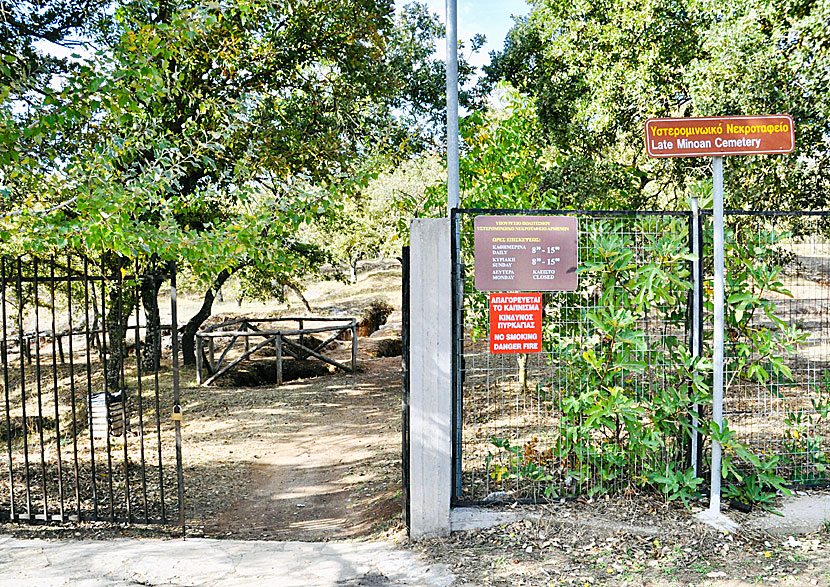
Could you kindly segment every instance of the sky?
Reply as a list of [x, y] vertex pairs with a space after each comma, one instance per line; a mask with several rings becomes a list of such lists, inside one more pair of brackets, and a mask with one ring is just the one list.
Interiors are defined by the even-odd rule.
[[[474, 65], [480, 67], [489, 62], [489, 52], [502, 49], [505, 36], [514, 23], [511, 15], [526, 16], [530, 11], [530, 7], [525, 0], [457, 0], [458, 24], [458, 36], [469, 47], [468, 41], [477, 33], [483, 33], [487, 38], [487, 42], [480, 52], [469, 61]], [[419, 0], [427, 5], [431, 11], [439, 15], [442, 22], [446, 22], [445, 0]], [[438, 55], [443, 58], [445, 54], [445, 49], [443, 43], [439, 48]], [[406, 0], [396, 0], [396, 5], [402, 5]]]

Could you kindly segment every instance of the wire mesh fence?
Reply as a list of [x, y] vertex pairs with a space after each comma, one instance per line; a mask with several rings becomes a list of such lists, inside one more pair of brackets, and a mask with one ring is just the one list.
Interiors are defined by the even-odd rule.
[[[455, 500], [456, 504], [522, 500], [617, 491], [649, 485], [668, 492], [696, 477], [708, 480], [708, 442], [695, 431], [697, 413], [704, 426], [711, 411], [711, 362], [713, 292], [711, 213], [461, 210], [453, 216], [455, 300]], [[724, 418], [735, 439], [748, 447], [762, 465], [792, 485], [825, 483], [830, 412], [830, 264], [829, 215], [822, 213], [728, 212], [726, 242], [726, 346]], [[488, 293], [474, 290], [473, 218], [479, 215], [565, 215], [578, 217], [578, 286], [575, 291], [543, 293], [543, 352], [531, 354], [492, 354], [489, 349]], [[700, 347], [692, 348], [694, 331], [702, 332]], [[723, 485], [728, 495], [737, 480], [726, 478]], [[703, 255], [693, 255], [698, 233]], [[699, 296], [694, 295], [695, 282], [701, 285]]]
[[[827, 481], [830, 393], [830, 238], [830, 215], [822, 213], [788, 212], [734, 212], [727, 212], [725, 235], [726, 263], [726, 305], [724, 417], [737, 438], [750, 446], [753, 452], [789, 484], [795, 486], [823, 484]], [[710, 213], [704, 213], [704, 290], [711, 291], [712, 283], [706, 260], [711, 258]], [[707, 295], [704, 310], [707, 341], [711, 336], [711, 306]]]
[[[496, 501], [584, 494], [625, 488], [648, 472], [690, 460], [688, 428], [670, 419], [683, 417], [680, 413], [662, 414], [652, 407], [655, 394], [667, 389], [689, 347], [690, 214], [651, 212], [647, 213], [519, 211], [523, 214], [572, 215], [578, 218], [579, 285], [575, 292], [546, 292], [543, 297], [543, 352], [532, 354], [490, 354], [487, 294], [474, 290], [473, 219], [477, 214], [513, 214], [518, 211], [460, 211], [454, 219], [456, 254], [457, 323], [456, 436], [456, 502]], [[648, 422], [660, 417], [671, 431], [661, 439], [662, 444], [650, 444]], [[640, 298], [633, 288], [650, 267], [652, 284], [661, 293]], [[664, 281], [664, 273], [674, 277]]]
[[[169, 419], [178, 401], [178, 341], [176, 333], [175, 269], [150, 262], [106, 267], [74, 255], [41, 259], [31, 257], [0, 257], [2, 388], [3, 415], [0, 420], [6, 473], [0, 479], [0, 519], [50, 522], [98, 520], [143, 523], [183, 523], [180, 424]], [[169, 300], [169, 313], [158, 307], [158, 299]]]

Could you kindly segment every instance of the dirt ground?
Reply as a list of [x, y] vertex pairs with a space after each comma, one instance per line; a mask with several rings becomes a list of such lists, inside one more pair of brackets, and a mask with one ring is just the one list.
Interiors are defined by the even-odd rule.
[[[727, 587], [761, 584], [798, 585], [830, 585], [830, 536], [826, 530], [813, 535], [790, 537], [748, 532], [726, 535], [699, 524], [682, 504], [668, 504], [652, 494], [528, 506], [528, 520], [490, 529], [455, 533], [449, 538], [409, 544], [401, 519], [400, 357], [374, 358], [362, 351], [359, 356], [360, 372], [293, 381], [281, 386], [235, 387], [225, 383], [208, 387], [196, 386], [194, 369], [182, 368], [183, 453], [188, 536], [226, 537], [259, 540], [390, 540], [423, 553], [429, 560], [447, 565], [458, 576], [458, 584], [490, 586], [535, 585], [654, 585], [709, 585]], [[373, 299], [384, 299], [399, 309], [399, 268], [381, 267], [351, 285], [319, 284], [306, 295], [316, 312], [358, 315]], [[50, 527], [3, 524], [0, 531], [20, 535], [109, 538], [115, 535], [177, 535], [179, 529], [91, 524]], [[237, 307], [235, 302], [226, 302], [227, 313], [257, 315], [297, 311], [297, 299], [289, 307]]]
[[[293, 381], [280, 386], [234, 387], [227, 377], [208, 387], [196, 387], [194, 371], [183, 372], [183, 403], [187, 412], [183, 429], [186, 497], [190, 534], [212, 537], [316, 541], [377, 536], [401, 525], [401, 357], [375, 358], [369, 354], [382, 332], [358, 340], [358, 374], [340, 373]], [[398, 335], [400, 318], [400, 265], [393, 261], [380, 264], [361, 274], [356, 284], [322, 282], [311, 285], [305, 293], [315, 315], [349, 315], [359, 317], [372, 302], [382, 301], [399, 310], [387, 320], [390, 336]], [[251, 316], [307, 314], [299, 299], [289, 298], [285, 304], [256, 308], [219, 306], [219, 320], [224, 310], [233, 315], [241, 313]], [[347, 363], [350, 350], [346, 348], [329, 355]]]
[[183, 392], [189, 418], [183, 430], [185, 471], [191, 535], [256, 539], [303, 540], [312, 541], [360, 537], [385, 530], [400, 520], [400, 358], [360, 358], [363, 371], [355, 375], [345, 374], [293, 382], [284, 385], [249, 388], [189, 388]]
[[[528, 510], [529, 517], [524, 521], [490, 529], [455, 533], [450, 538], [426, 541], [419, 546], [426, 555], [449, 566], [457, 574], [459, 585], [502, 586], [605, 585], [614, 586], [637, 585], [660, 587], [681, 586], [701, 586], [732, 587], [754, 585], [830, 585], [830, 542], [827, 530], [811, 535], [777, 536], [755, 531], [740, 531], [734, 534], [720, 532], [697, 521], [691, 511], [678, 504], [668, 504], [649, 494], [587, 501], [582, 500], [535, 506], [516, 506]], [[729, 514], [748, 528], [750, 519], [762, 513], [755, 510], [749, 514]]]

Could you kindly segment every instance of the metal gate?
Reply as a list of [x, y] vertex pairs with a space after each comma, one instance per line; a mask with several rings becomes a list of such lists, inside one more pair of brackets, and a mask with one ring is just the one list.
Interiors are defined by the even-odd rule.
[[[612, 249], [627, 249], [631, 254], [626, 262], [636, 269], [660, 259], [666, 239], [671, 239], [673, 256], [662, 261], [666, 269], [688, 280], [691, 270], [691, 213], [675, 212], [500, 210], [457, 210], [451, 220], [453, 231], [455, 312], [454, 451], [455, 505], [577, 495], [624, 488], [628, 479], [641, 475], [646, 465], [690, 460], [690, 439], [678, 424], [675, 439], [635, 462], [620, 462], [619, 452], [625, 449], [625, 438], [597, 436], [584, 422], [590, 416], [573, 403], [592, 383], [580, 374], [582, 351], [602, 343], [592, 317], [605, 310], [600, 293], [601, 276], [581, 272], [577, 291], [544, 293], [543, 353], [523, 355], [491, 355], [488, 346], [488, 306], [486, 294], [473, 289], [473, 218], [478, 215], [566, 215], [578, 218], [578, 265], [603, 262]], [[689, 347], [689, 311], [690, 289], [679, 283], [666, 283], [674, 303], [656, 304], [634, 318], [645, 342], [629, 351], [650, 368], [642, 372], [620, 372], [620, 383], [632, 390], [632, 401], [646, 402], [676, 367], [674, 349]]]
[[31, 256], [0, 258], [2, 396], [4, 415], [0, 421], [6, 473], [0, 483], [0, 519], [31, 522], [100, 521], [135, 523], [184, 523], [179, 388], [179, 342], [177, 334], [175, 265], [146, 260], [130, 262], [113, 257], [99, 264], [72, 254], [42, 259]]
[[401, 405], [402, 457], [402, 510], [404, 523], [409, 531], [410, 521], [410, 441], [409, 437], [410, 423], [410, 312], [409, 304], [410, 252], [409, 246], [403, 246], [401, 258], [402, 270], [402, 330], [401, 334], [402, 344], [402, 401]]
[[[711, 358], [711, 212], [503, 210], [454, 210], [451, 217], [453, 266], [453, 398], [453, 504], [462, 505], [543, 499], [634, 489], [679, 472], [706, 478], [708, 450], [693, 431], [695, 411], [705, 420], [709, 408], [697, 410], [690, 388], [712, 385], [706, 373], [696, 382], [695, 357]], [[734, 326], [727, 332], [725, 417], [734, 433], [791, 485], [828, 483], [830, 421], [830, 245], [827, 212], [727, 212], [727, 314]], [[488, 295], [474, 289], [473, 220], [476, 215], [558, 215], [578, 217], [579, 289], [543, 294], [543, 353], [523, 355], [489, 354]], [[636, 273], [652, 275], [660, 294], [644, 300], [638, 291], [626, 291]], [[625, 325], [629, 339], [615, 342], [603, 320]], [[615, 366], [612, 376], [591, 371], [597, 364]], [[607, 394], [619, 393], [623, 399], [608, 410]], [[660, 425], [661, 437], [649, 436], [649, 427]], [[615, 297], [606, 295], [610, 284], [621, 292]], [[640, 452], [628, 453], [636, 436]]]

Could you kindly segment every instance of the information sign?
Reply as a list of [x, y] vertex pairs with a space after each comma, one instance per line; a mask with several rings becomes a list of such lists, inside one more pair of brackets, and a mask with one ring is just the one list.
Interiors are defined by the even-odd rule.
[[574, 291], [577, 286], [577, 219], [573, 217], [535, 216], [477, 216], [474, 223], [475, 257], [475, 288], [480, 291]]
[[792, 118], [788, 115], [776, 115], [774, 116], [742, 116], [650, 119], [646, 122], [645, 129], [647, 152], [652, 157], [683, 157], [770, 154], [780, 154], [792, 152], [794, 148], [794, 126]]
[[542, 293], [490, 293], [490, 352], [495, 354], [514, 353], [535, 353], [542, 352]]

